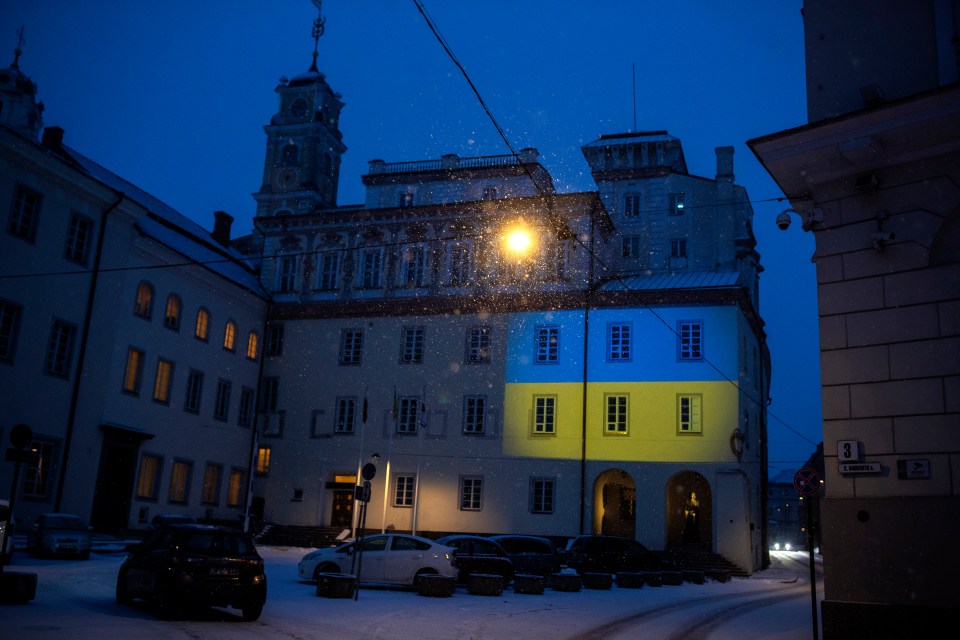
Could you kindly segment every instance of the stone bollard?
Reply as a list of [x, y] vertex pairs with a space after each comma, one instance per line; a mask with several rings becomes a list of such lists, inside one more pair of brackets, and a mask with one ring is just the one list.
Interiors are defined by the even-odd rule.
[[682, 585], [684, 580], [684, 574], [680, 571], [661, 571], [662, 580], [662, 584], [667, 585]]
[[550, 579], [550, 588], [556, 591], [569, 592], [577, 592], [581, 590], [582, 584], [581, 576], [576, 574], [572, 574], [554, 573]]
[[416, 579], [416, 587], [419, 595], [434, 597], [448, 597], [452, 596], [455, 590], [456, 582], [456, 578], [453, 576], [434, 574], [420, 575]]
[[644, 583], [644, 572], [620, 572], [616, 574], [616, 583], [619, 588], [641, 588]]
[[350, 598], [354, 596], [356, 587], [356, 580], [353, 575], [340, 573], [321, 573], [318, 577], [316, 591], [316, 595], [320, 597], [335, 598]]
[[504, 587], [504, 577], [494, 574], [471, 574], [467, 576], [467, 588], [469, 593], [476, 595], [500, 595]]
[[660, 587], [663, 583], [662, 576], [662, 572], [644, 572], [644, 579], [646, 584], [652, 587]]
[[698, 570], [684, 570], [683, 572], [684, 580], [691, 583], [696, 584], [704, 584], [705, 580], [705, 576], [704, 571]]
[[598, 573], [586, 572], [581, 575], [583, 587], [587, 589], [602, 590], [608, 590], [612, 588], [613, 582], [613, 574], [605, 573]]
[[546, 579], [542, 576], [533, 574], [515, 574], [513, 581], [513, 590], [515, 593], [541, 595], [544, 593]]

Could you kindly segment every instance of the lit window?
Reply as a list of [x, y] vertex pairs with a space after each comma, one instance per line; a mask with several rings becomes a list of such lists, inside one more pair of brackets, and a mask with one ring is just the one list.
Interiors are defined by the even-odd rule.
[[702, 433], [702, 395], [698, 394], [691, 395], [682, 395], [678, 396], [678, 424], [677, 428], [679, 433]]
[[70, 220], [64, 253], [65, 258], [82, 265], [86, 265], [88, 260], [89, 250], [91, 244], [94, 224], [93, 221], [76, 213], [72, 213]]
[[35, 241], [41, 200], [40, 194], [18, 185], [15, 191], [7, 228], [9, 233], [15, 236], [31, 242]]
[[179, 331], [180, 324], [181, 308], [182, 306], [180, 298], [175, 294], [171, 294], [168, 298], [165, 308], [164, 315], [163, 326], [174, 331]]
[[139, 316], [149, 319], [152, 313], [153, 295], [153, 286], [146, 282], [141, 282], [138, 286], [136, 295], [134, 313]]
[[414, 503], [414, 497], [416, 476], [412, 475], [401, 475], [396, 477], [396, 484], [394, 498], [394, 506], [399, 507], [412, 507]]
[[175, 460], [172, 469], [169, 490], [168, 501], [171, 503], [178, 503], [183, 504], [187, 503], [189, 494], [189, 488], [193, 466], [191, 462], [183, 460]]
[[160, 475], [162, 464], [162, 458], [154, 455], [147, 454], [143, 454], [141, 458], [136, 493], [137, 498], [148, 500], [156, 500], [158, 497], [159, 489]]
[[251, 331], [248, 335], [246, 354], [247, 359], [256, 361], [258, 352], [258, 333]]
[[231, 471], [228, 484], [227, 503], [227, 507], [238, 507], [243, 503], [244, 493], [244, 479], [245, 475], [242, 469], [234, 468]]
[[464, 511], [480, 511], [482, 503], [482, 489], [483, 481], [481, 477], [462, 477], [460, 484], [460, 509]]
[[260, 446], [258, 450], [255, 470], [258, 475], [266, 475], [270, 473], [271, 453], [271, 446]]
[[232, 320], [226, 322], [224, 330], [223, 348], [230, 351], [235, 351], [236, 333], [236, 325]]
[[628, 398], [624, 395], [608, 395], [605, 397], [606, 407], [605, 434], [626, 435], [628, 432]]
[[201, 492], [201, 502], [206, 505], [217, 505], [219, 502], [221, 483], [223, 469], [222, 465], [211, 463], [207, 463], [205, 470], [203, 484]]
[[684, 195], [683, 191], [678, 193], [673, 193], [669, 194], [669, 215], [682, 215], [684, 211]]
[[195, 329], [195, 337], [200, 340], [207, 341], [209, 336], [210, 313], [202, 307], [197, 314]]
[[173, 362], [159, 357], [157, 364], [155, 382], [153, 392], [153, 400], [163, 404], [169, 404], [170, 398], [170, 392], [173, 370]]
[[483, 434], [485, 431], [485, 396], [479, 395], [466, 395], [464, 401], [463, 432], [467, 434]]
[[556, 430], [555, 414], [556, 414], [556, 396], [534, 396], [533, 401], [533, 433], [538, 435], [547, 434], [554, 434]]

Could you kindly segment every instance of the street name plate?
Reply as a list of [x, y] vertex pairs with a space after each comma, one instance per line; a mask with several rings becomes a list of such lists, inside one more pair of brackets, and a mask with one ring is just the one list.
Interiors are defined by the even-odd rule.
[[879, 473], [882, 471], [880, 463], [874, 462], [865, 462], [861, 463], [843, 463], [839, 464], [839, 472], [842, 474], [854, 474]]

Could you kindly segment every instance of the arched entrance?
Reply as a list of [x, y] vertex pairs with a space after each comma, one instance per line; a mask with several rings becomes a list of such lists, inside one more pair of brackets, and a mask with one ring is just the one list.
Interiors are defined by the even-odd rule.
[[708, 482], [701, 474], [691, 471], [686, 471], [675, 474], [668, 480], [666, 502], [666, 536], [667, 546], [693, 546], [708, 549], [712, 549], [712, 508], [713, 498], [711, 488]]
[[636, 533], [636, 492], [634, 479], [622, 469], [610, 469], [599, 475], [594, 483], [594, 512], [593, 525], [594, 533], [621, 536], [633, 539]]

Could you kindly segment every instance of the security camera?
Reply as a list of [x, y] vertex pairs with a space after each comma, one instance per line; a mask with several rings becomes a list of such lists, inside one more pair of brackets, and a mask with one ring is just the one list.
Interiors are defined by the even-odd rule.
[[788, 212], [784, 211], [777, 216], [776, 221], [777, 226], [781, 230], [786, 230], [790, 227], [791, 223], [791, 218]]

